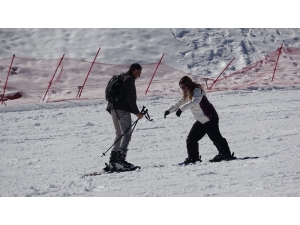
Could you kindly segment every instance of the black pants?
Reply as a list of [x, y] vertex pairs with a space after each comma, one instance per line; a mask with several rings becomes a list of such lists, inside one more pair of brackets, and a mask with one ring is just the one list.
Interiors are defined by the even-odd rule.
[[222, 137], [222, 136], [219, 129], [219, 121], [220, 120], [216, 119], [203, 124], [198, 121], [195, 122], [192, 127], [189, 133], [186, 141], [187, 147], [187, 151], [189, 158], [195, 158], [199, 157], [199, 152], [198, 141], [200, 140], [207, 134], [210, 139], [216, 147], [220, 154], [230, 154], [230, 150], [226, 139]]

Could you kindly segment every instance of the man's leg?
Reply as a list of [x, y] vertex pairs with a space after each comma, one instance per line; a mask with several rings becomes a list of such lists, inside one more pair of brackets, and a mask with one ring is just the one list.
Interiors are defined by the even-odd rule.
[[117, 111], [119, 118], [119, 124], [121, 132], [123, 136], [122, 136], [119, 148], [120, 149], [126, 152], [131, 139], [132, 123], [131, 117], [131, 113], [121, 110], [117, 110]]
[[112, 151], [115, 151], [120, 148], [120, 142], [121, 142], [120, 138], [122, 135], [122, 133], [119, 121], [118, 115], [115, 109], [114, 108], [111, 112], [111, 114], [115, 130], [115, 143], [113, 147]]
[[109, 162], [112, 163], [116, 163], [118, 159], [118, 154], [117, 152], [120, 147], [121, 139], [122, 134], [120, 125], [119, 121], [119, 117], [118, 114], [115, 109], [112, 109], [111, 112], [111, 114], [115, 130], [115, 141], [114, 139], [115, 144], [113, 146], [111, 153]]

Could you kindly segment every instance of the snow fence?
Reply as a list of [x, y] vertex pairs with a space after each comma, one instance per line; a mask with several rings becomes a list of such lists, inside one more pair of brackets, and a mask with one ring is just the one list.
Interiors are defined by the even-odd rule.
[[[105, 88], [107, 83], [112, 76], [127, 71], [130, 65], [124, 65], [108, 64], [78, 60], [63, 57], [60, 59], [35, 59], [14, 57], [10, 59], [0, 59], [0, 100], [2, 104], [13, 103], [27, 103], [52, 102], [68, 100], [101, 99], [105, 99]], [[192, 75], [169, 66], [161, 62], [148, 64], [141, 64], [143, 68], [142, 73], [140, 78], [136, 80], [137, 97], [148, 96], [159, 96], [180, 95], [180, 91], [178, 83], [182, 76], [189, 76], [195, 81], [202, 84], [207, 91], [222, 91], [227, 90], [250, 89], [276, 85], [281, 86], [288, 86], [292, 85], [299, 86], [300, 82], [300, 48], [281, 47], [275, 51], [270, 53], [259, 60], [251, 64], [244, 68], [226, 76], [219, 74], [219, 76], [206, 78], [199, 75]]]

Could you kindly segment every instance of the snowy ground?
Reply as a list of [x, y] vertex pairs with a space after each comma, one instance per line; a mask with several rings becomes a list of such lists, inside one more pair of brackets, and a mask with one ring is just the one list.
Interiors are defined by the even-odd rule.
[[[154, 211], [156, 216], [147, 220], [146, 224], [161, 222], [185, 223], [187, 214], [191, 213], [207, 222], [217, 213], [220, 217], [213, 220], [221, 222], [230, 214], [237, 219], [229, 224], [238, 224], [246, 218], [245, 224], [257, 223], [258, 218], [262, 225], [271, 221], [290, 224], [295, 224], [297, 198], [264, 199], [250, 198], [233, 198], [238, 197], [300, 197], [300, 188], [299, 151], [300, 147], [299, 89], [288, 88], [282, 89], [273, 88], [272, 90], [236, 91], [209, 93], [209, 98], [219, 112], [221, 132], [227, 139], [231, 148], [237, 157], [254, 157], [252, 159], [215, 163], [208, 162], [217, 152], [207, 136], [199, 143], [203, 162], [194, 166], [180, 167], [172, 165], [181, 161], [186, 157], [185, 138], [194, 120], [189, 112], [183, 113], [179, 119], [173, 114], [164, 119], [163, 112], [176, 98], [150, 98], [140, 99], [139, 106], [146, 106], [153, 121], [140, 120], [134, 132], [128, 155], [128, 161], [141, 166], [141, 169], [133, 172], [119, 173], [83, 178], [79, 174], [101, 170], [109, 156], [100, 157], [112, 144], [114, 133], [109, 115], [105, 110], [105, 103], [100, 101], [88, 101], [24, 105], [19, 106], [15, 105], [0, 108], [1, 140], [0, 176], [1, 180], [0, 191], [5, 209], [11, 215], [17, 208], [26, 220], [38, 224], [48, 216], [50, 212], [55, 212], [58, 217], [47, 219], [46, 224], [74, 222], [80, 224], [88, 222], [102, 221], [109, 222], [116, 213], [109, 209], [121, 204], [133, 207], [133, 211], [127, 208], [120, 212], [118, 222], [128, 217], [130, 223], [139, 224]], [[32, 201], [14, 201], [5, 197], [22, 197], [136, 197], [167, 197], [169, 198], [126, 198], [82, 199], [59, 200], [55, 198], [44, 201], [40, 198]], [[21, 218], [14, 218], [10, 216], [7, 224], [19, 224]], [[170, 197], [233, 197], [229, 199], [219, 198], [182, 198], [178, 199]], [[38, 215], [32, 219], [30, 212], [33, 208]], [[46, 203], [45, 207], [37, 207]], [[25, 209], [28, 204], [30, 208]]]
[[172, 166], [186, 158], [185, 141], [188, 131], [194, 121], [191, 112], [185, 112], [179, 119], [173, 114], [164, 119], [163, 114], [170, 104], [177, 100], [170, 98], [146, 98], [139, 101], [139, 107], [146, 106], [153, 121], [142, 120], [138, 122], [129, 147], [128, 161], [141, 166], [141, 170], [132, 172], [103, 175], [96, 177], [81, 178], [79, 174], [101, 170], [109, 156], [100, 157], [113, 143], [114, 132], [110, 116], [105, 110], [106, 104], [100, 101], [72, 102], [1, 107], [1, 163], [0, 172], [2, 179], [0, 190], [1, 196], [167, 196], [295, 196], [300, 197], [300, 183], [299, 156], [300, 144], [299, 89], [274, 89], [270, 90], [250, 91], [236, 91], [209, 93], [209, 98], [216, 107], [220, 116], [220, 128], [223, 135], [228, 141], [231, 148], [237, 157], [254, 157], [253, 159], [216, 163], [206, 162], [218, 152], [206, 136], [200, 143], [200, 151], [203, 161], [200, 165], [185, 167]]

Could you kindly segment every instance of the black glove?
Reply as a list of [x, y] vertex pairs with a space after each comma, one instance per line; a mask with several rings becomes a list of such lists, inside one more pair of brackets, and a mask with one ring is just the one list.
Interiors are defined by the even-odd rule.
[[107, 108], [106, 106], [106, 111], [110, 113], [111, 115], [111, 106], [108, 102]]
[[179, 118], [182, 112], [179, 108], [176, 112], [176, 114]]
[[110, 113], [108, 114], [111, 114], [111, 110], [112, 109], [108, 108], [105, 110]]
[[171, 113], [167, 110], [166, 112], [165, 110], [164, 117], [165, 118], [167, 118], [165, 117]]

